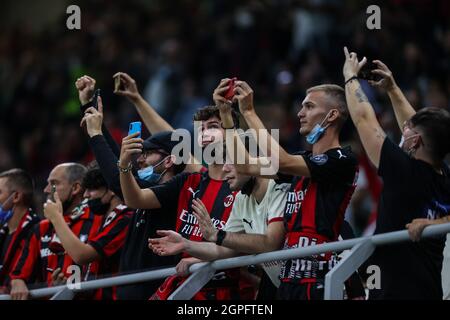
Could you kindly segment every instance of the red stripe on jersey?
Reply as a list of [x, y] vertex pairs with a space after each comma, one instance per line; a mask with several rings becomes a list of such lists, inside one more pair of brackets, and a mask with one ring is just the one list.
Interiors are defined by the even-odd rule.
[[[207, 210], [210, 216], [213, 214], [213, 208], [216, 201], [220, 201], [217, 196], [222, 186], [222, 181], [218, 181], [216, 180], [210, 179], [208, 185], [204, 189], [204, 191], [200, 198]], [[202, 241], [202, 236], [199, 229], [198, 222], [196, 222], [193, 228], [194, 228], [189, 238], [192, 241]], [[193, 209], [189, 208], [188, 210], [190, 211]]]
[[305, 195], [305, 199], [302, 203], [302, 210], [301, 208], [302, 215], [301, 220], [301, 225], [302, 231], [309, 232], [307, 231], [316, 232], [316, 214], [317, 192], [317, 182], [311, 182], [308, 187], [308, 189]]
[[[303, 186], [303, 184], [305, 179], [303, 176], [297, 183], [294, 189], [296, 199], [295, 203], [296, 207], [295, 211], [293, 212], [291, 217], [288, 221], [287, 227], [287, 231], [293, 230], [294, 228], [294, 226], [297, 220], [297, 217], [299, 213], [299, 209], [297, 205], [300, 201], [297, 198], [297, 192], [304, 189]], [[288, 205], [289, 203], [285, 204]]]
[[277, 222], [284, 221], [284, 218], [282, 217], [275, 217], [268, 221], [267, 225], [268, 223], [268, 225], [274, 222]]
[[189, 208], [193, 194], [190, 190], [194, 192], [198, 191], [197, 189], [201, 181], [202, 175], [197, 173], [189, 175], [184, 183], [179, 195], [177, 212], [176, 227], [175, 229], [179, 234], [181, 229], [183, 220], [180, 217], [180, 215], [188, 215], [186, 210], [190, 211], [192, 208]]

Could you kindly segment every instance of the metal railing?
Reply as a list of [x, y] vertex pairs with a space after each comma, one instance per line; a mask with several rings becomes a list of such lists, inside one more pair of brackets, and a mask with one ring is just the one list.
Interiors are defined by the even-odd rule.
[[[191, 274], [187, 280], [170, 296], [168, 300], [186, 300], [192, 298], [214, 275], [216, 271], [232, 268], [267, 262], [292, 259], [306, 257], [327, 252], [338, 252], [351, 249], [350, 253], [344, 258], [331, 270], [327, 274], [325, 278], [325, 289], [324, 296], [325, 300], [334, 299], [342, 299], [344, 282], [372, 253], [376, 246], [409, 241], [408, 231], [404, 230], [371, 236], [327, 243], [306, 247], [276, 251], [253, 255], [242, 256], [208, 262], [203, 262], [192, 265], [189, 270]], [[79, 283], [77, 288], [72, 288], [66, 285], [30, 290], [29, 295], [32, 299], [52, 296], [52, 300], [71, 300], [75, 293], [107, 287], [126, 285], [164, 278], [176, 274], [176, 269], [168, 268], [106, 278], [88, 281]], [[450, 223], [427, 226], [422, 234], [422, 238], [450, 233]], [[11, 300], [10, 295], [0, 295], [0, 300]]]

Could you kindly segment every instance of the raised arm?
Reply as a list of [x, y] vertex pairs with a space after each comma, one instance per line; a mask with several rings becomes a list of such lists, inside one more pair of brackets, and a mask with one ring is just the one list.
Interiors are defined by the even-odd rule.
[[162, 207], [154, 192], [150, 189], [141, 189], [132, 173], [131, 158], [136, 155], [139, 155], [142, 151], [142, 145], [143, 141], [141, 138], [137, 138], [138, 133], [135, 133], [126, 137], [122, 140], [122, 144], [120, 158], [118, 163], [118, 167], [120, 172], [120, 184], [125, 203], [128, 207], [139, 209], [156, 209]]
[[350, 115], [360, 137], [363, 146], [369, 158], [378, 169], [380, 159], [381, 149], [386, 136], [378, 122], [374, 111], [357, 78], [358, 73], [361, 68], [367, 61], [365, 57], [359, 62], [355, 52], [349, 53], [347, 47], [344, 48], [345, 58], [345, 63], [343, 69], [343, 73], [346, 84], [345, 85], [346, 99]]
[[[256, 158], [249, 156], [241, 140], [235, 131], [226, 130], [226, 141], [227, 145], [235, 145], [238, 150], [231, 155], [237, 170], [241, 173], [254, 176], [274, 176], [276, 170], [283, 173], [295, 175], [309, 176], [310, 172], [303, 158], [299, 156], [291, 155], [284, 150], [274, 138], [270, 135], [262, 122], [256, 113], [253, 103], [253, 91], [249, 85], [243, 81], [235, 81], [235, 94], [234, 99], [238, 101], [240, 111], [247, 123], [250, 129], [253, 129], [257, 136], [255, 138], [261, 150], [267, 154]], [[231, 115], [231, 109], [230, 102], [223, 97], [223, 93], [227, 90], [230, 79], [223, 79], [214, 93], [214, 101], [219, 105], [224, 128], [235, 127]], [[237, 161], [245, 153], [245, 163], [242, 164]], [[267, 170], [268, 174], [262, 174], [262, 168], [270, 168], [273, 170]]]
[[144, 123], [147, 128], [151, 134], [157, 133], [163, 131], [174, 131], [173, 127], [158, 114], [143, 98], [140, 94], [137, 87], [136, 81], [126, 73], [118, 72], [112, 77], [115, 78], [119, 76], [122, 87], [113, 92], [118, 95], [125, 96], [129, 101], [133, 103], [137, 111]]
[[[127, 97], [134, 105], [137, 111], [150, 133], [152, 134], [164, 131], [174, 131], [174, 128], [154, 110], [154, 108], [147, 103], [140, 94], [136, 85], [136, 81], [127, 74], [122, 72], [118, 72], [112, 77], [119, 77], [123, 86], [123, 90], [116, 90], [115, 93], [119, 95]], [[191, 153], [190, 159], [186, 165], [185, 172], [199, 172], [202, 167], [201, 162], [197, 162], [197, 165], [193, 160], [193, 156]]]
[[372, 61], [377, 65], [377, 69], [373, 70], [372, 73], [377, 74], [383, 78], [378, 81], [374, 81], [370, 80], [369, 82], [372, 86], [380, 88], [386, 90], [392, 104], [396, 119], [400, 130], [402, 130], [404, 123], [412, 117], [416, 112], [404, 95], [400, 88], [397, 85], [395, 81], [392, 73], [386, 65], [382, 61], [378, 60]]
[[55, 203], [48, 199], [44, 206], [44, 214], [46, 218], [50, 220], [60, 240], [62, 245], [71, 258], [78, 264], [83, 265], [99, 259], [99, 255], [95, 249], [91, 245], [83, 243], [72, 231], [64, 219], [62, 204], [56, 191], [55, 193]]

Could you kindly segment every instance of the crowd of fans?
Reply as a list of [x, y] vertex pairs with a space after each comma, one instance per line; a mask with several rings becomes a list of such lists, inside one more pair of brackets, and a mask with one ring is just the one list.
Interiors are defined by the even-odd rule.
[[[297, 114], [308, 89], [318, 84], [335, 83], [342, 85], [349, 78], [342, 75], [343, 48], [346, 44], [362, 58], [381, 59], [388, 65], [408, 101], [416, 111], [429, 106], [450, 109], [450, 67], [448, 58], [450, 51], [449, 4], [445, 1], [387, 1], [381, 7], [381, 30], [368, 30], [365, 24], [367, 3], [347, 1], [275, 1], [264, 3], [257, 1], [233, 3], [225, 1], [130, 2], [113, 4], [105, 1], [79, 2], [82, 9], [82, 30], [74, 31], [52, 26], [37, 33], [25, 26], [9, 26], [0, 35], [0, 83], [2, 90], [0, 101], [0, 172], [16, 167], [24, 168], [35, 179], [35, 199], [22, 204], [34, 207], [34, 212], [46, 217], [54, 226], [59, 237], [56, 208], [53, 204], [42, 206], [53, 184], [50, 178], [61, 163], [75, 162], [87, 165], [94, 159], [98, 161], [103, 176], [94, 183], [77, 178], [82, 190], [102, 190], [113, 192], [119, 199], [107, 209], [114, 209], [118, 217], [112, 223], [105, 217], [93, 219], [86, 247], [80, 242], [60, 239], [71, 258], [63, 263], [64, 268], [72, 263], [85, 264], [95, 261], [99, 256], [107, 258], [115, 268], [107, 268], [104, 274], [135, 271], [145, 266], [120, 267], [118, 254], [110, 243], [125, 242], [125, 223], [138, 224], [142, 213], [133, 214], [123, 205], [155, 211], [168, 206], [170, 201], [160, 194], [167, 190], [155, 191], [157, 201], [131, 197], [130, 181], [122, 180], [129, 164], [124, 159], [124, 147], [118, 154], [114, 142], [121, 144], [130, 123], [142, 117], [142, 106], [128, 95], [113, 95], [113, 74], [122, 70], [122, 80], [129, 84], [136, 84], [142, 97], [166, 122], [159, 131], [169, 131], [173, 128], [193, 129], [193, 119], [207, 122], [216, 117], [224, 123], [224, 110], [199, 112], [199, 108], [213, 104], [212, 91], [217, 105], [217, 84], [224, 78], [235, 76], [246, 81], [254, 91], [256, 110], [267, 129], [280, 129], [280, 144], [289, 153], [309, 148], [301, 136]], [[351, 145], [359, 164], [359, 178], [346, 217], [357, 235], [373, 232], [382, 185], [370, 154], [351, 122], [347, 121], [337, 132], [342, 143]], [[89, 79], [80, 77], [86, 73], [95, 78], [95, 87], [101, 89], [101, 104], [103, 125], [111, 132], [103, 135], [112, 151], [110, 160], [119, 160], [120, 177], [107, 177], [98, 152], [101, 143], [89, 129], [98, 113], [83, 101], [81, 92], [93, 83]], [[388, 137], [397, 142], [401, 136], [388, 94], [362, 81], [361, 86], [372, 105], [379, 123]], [[33, 279], [30, 258], [21, 254], [17, 259], [11, 280]], [[64, 190], [61, 211], [66, 212], [77, 208], [72, 197], [90, 198], [89, 194]], [[164, 137], [155, 136], [157, 148], [143, 146], [145, 151], [156, 150], [171, 154]], [[45, 280], [51, 286], [59, 275], [49, 258], [46, 264], [51, 271]], [[85, 274], [101, 274], [105, 264], [89, 265]], [[291, 288], [285, 285], [284, 298], [297, 298], [312, 292], [296, 292], [292, 297]], [[361, 297], [353, 278], [353, 286], [348, 284], [347, 295]], [[114, 291], [108, 292], [95, 292], [97, 298], [114, 298], [119, 294]], [[148, 187], [144, 182], [145, 172], [135, 172], [139, 187]], [[46, 225], [36, 237], [36, 247], [40, 238], [52, 235]], [[179, 285], [183, 280], [166, 279], [165, 288]], [[157, 229], [177, 229], [169, 222], [164, 220]], [[181, 175], [177, 184], [192, 183], [191, 178]], [[198, 204], [195, 216], [201, 222], [202, 204]], [[165, 162], [165, 157], [151, 164], [156, 168]], [[249, 280], [239, 284], [242, 293], [249, 284]], [[211, 241], [221, 244], [220, 235], [213, 235]], [[238, 174], [252, 175], [251, 171], [237, 169]], [[211, 293], [206, 290], [199, 298], [208, 298]], [[80, 125], [83, 114], [87, 133]], [[175, 177], [182, 168], [176, 168], [170, 175]], [[216, 258], [233, 254], [221, 252]], [[244, 252], [252, 253], [259, 250], [251, 248]], [[167, 171], [159, 171], [160, 179]], [[214, 175], [214, 166], [208, 169]], [[69, 227], [75, 232], [75, 223]]]

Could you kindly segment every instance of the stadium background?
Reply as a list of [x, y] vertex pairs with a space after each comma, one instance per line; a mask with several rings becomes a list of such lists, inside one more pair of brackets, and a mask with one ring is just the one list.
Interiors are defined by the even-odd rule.
[[[255, 91], [256, 107], [268, 128], [280, 128], [280, 141], [290, 152], [306, 146], [298, 133], [297, 112], [306, 88], [321, 83], [342, 83], [343, 45], [369, 58], [379, 58], [391, 68], [396, 80], [414, 107], [435, 106], [449, 109], [450, 85], [450, 1], [393, 0], [389, 1], [319, 0], [226, 1], [222, 0], [188, 1], [139, 0], [117, 1], [16, 0], [1, 2], [0, 19], [0, 171], [21, 166], [35, 177], [37, 190], [42, 191], [49, 172], [54, 165], [68, 161], [89, 162], [92, 158], [86, 137], [79, 127], [80, 116], [78, 98], [73, 82], [80, 76], [87, 73], [97, 79], [97, 87], [101, 88], [105, 107], [105, 121], [119, 143], [130, 121], [139, 120], [133, 106], [125, 99], [112, 94], [113, 86], [112, 75], [118, 71], [126, 72], [136, 79], [141, 95], [175, 127], [192, 128], [191, 114], [196, 108], [212, 103], [212, 91], [222, 77], [235, 76], [248, 82]], [[353, 198], [348, 217], [358, 235], [365, 229], [374, 207], [373, 199], [380, 187], [372, 180], [369, 172]], [[399, 133], [386, 95], [365, 84], [364, 88], [386, 132], [398, 142]], [[366, 25], [366, 7], [377, 3], [381, 8], [381, 30], [367, 30]], [[66, 25], [66, 9], [71, 3], [81, 7], [81, 30], [67, 30]], [[344, 132], [344, 140], [360, 152], [359, 141], [350, 125]], [[41, 191], [36, 198], [36, 210], [41, 213], [43, 196]]]

